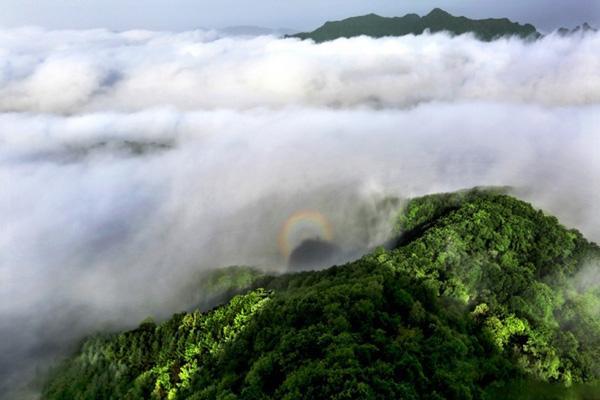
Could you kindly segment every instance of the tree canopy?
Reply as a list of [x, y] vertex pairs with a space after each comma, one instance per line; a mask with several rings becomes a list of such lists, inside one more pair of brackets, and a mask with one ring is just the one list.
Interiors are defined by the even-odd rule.
[[85, 341], [80, 350], [53, 371], [44, 389], [44, 399], [367, 399], [390, 398], [415, 399], [473, 399], [512, 398], [596, 398], [600, 373], [600, 289], [592, 285], [584, 290], [577, 285], [577, 276], [600, 258], [600, 249], [575, 230], [566, 229], [554, 218], [517, 199], [495, 191], [479, 190], [413, 198], [398, 214], [396, 246], [379, 248], [352, 263], [323, 270], [273, 276], [251, 275], [239, 267], [231, 271], [246, 277], [247, 288], [220, 306], [207, 312], [181, 313], [158, 325], [147, 321], [131, 332], [97, 335]]

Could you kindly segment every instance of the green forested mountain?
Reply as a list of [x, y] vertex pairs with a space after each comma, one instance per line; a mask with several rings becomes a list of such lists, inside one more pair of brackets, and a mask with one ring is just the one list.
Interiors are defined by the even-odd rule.
[[423, 33], [427, 29], [433, 32], [445, 31], [454, 34], [473, 33], [477, 37], [483, 40], [489, 41], [499, 37], [508, 36], [516, 36], [524, 38], [536, 38], [540, 35], [532, 24], [520, 24], [504, 18], [500, 19], [491, 18], [478, 20], [454, 16], [441, 9], [437, 8], [421, 18], [418, 14], [408, 14], [402, 17], [387, 18], [373, 14], [349, 18], [339, 21], [329, 21], [319, 28], [311, 32], [300, 33], [289, 37], [297, 37], [303, 39], [312, 39], [316, 42], [324, 42], [344, 37], [348, 38], [363, 35], [374, 37], [399, 36], [413, 34], [418, 35]]
[[[574, 230], [568, 230], [553, 218], [514, 198], [492, 191], [474, 191], [414, 198], [399, 214], [397, 223], [399, 238], [391, 249], [380, 248], [354, 262], [322, 271], [270, 276], [255, 276], [247, 289], [212, 311], [181, 313], [160, 324], [146, 322], [131, 332], [101, 335], [85, 340], [80, 351], [54, 370], [44, 389], [44, 399], [525, 399], [597, 399], [600, 374], [600, 291], [597, 284], [581, 284], [580, 276], [600, 258], [600, 249]], [[238, 267], [231, 273], [253, 276]], [[223, 284], [226, 275], [222, 270], [217, 281]]]

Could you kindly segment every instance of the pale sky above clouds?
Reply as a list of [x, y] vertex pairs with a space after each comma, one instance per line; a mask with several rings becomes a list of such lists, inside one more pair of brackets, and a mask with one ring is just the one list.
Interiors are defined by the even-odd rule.
[[434, 0], [252, 0], [142, 0], [0, 0], [0, 26], [8, 27], [28, 25], [36, 25], [51, 28], [95, 28], [102, 27], [117, 30], [138, 28], [180, 31], [202, 27], [215, 28], [239, 25], [253, 25], [277, 28], [283, 27], [303, 30], [315, 28], [327, 19], [336, 19], [373, 12], [388, 16], [398, 16], [410, 12], [423, 14], [435, 7], [441, 7], [452, 13], [475, 17], [507, 17], [520, 22], [531, 22], [541, 30], [551, 30], [561, 26], [573, 27], [585, 21], [600, 26], [600, 0]]

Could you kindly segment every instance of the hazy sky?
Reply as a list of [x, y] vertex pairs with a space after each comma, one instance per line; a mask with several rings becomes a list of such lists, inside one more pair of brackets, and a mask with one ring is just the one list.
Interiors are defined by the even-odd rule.
[[448, 0], [444, 1], [424, 0], [256, 0], [210, 0], [0, 0], [0, 26], [38, 25], [50, 28], [90, 28], [103, 27], [118, 30], [137, 28], [169, 30], [186, 30], [201, 27], [221, 27], [239, 25], [257, 25], [276, 28], [280, 27], [302, 29], [316, 28], [326, 19], [336, 19], [373, 12], [388, 16], [402, 15], [409, 12], [425, 13], [434, 7], [441, 7], [452, 13], [475, 17], [508, 17], [517, 21], [534, 23], [540, 30], [551, 30], [560, 26], [575, 26], [585, 21], [600, 26], [600, 0]]

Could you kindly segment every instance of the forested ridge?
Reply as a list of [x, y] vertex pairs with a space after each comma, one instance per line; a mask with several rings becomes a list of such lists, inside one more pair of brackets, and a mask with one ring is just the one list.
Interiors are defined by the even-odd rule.
[[532, 24], [520, 24], [505, 18], [472, 19], [461, 16], [454, 16], [441, 9], [436, 8], [426, 15], [408, 14], [402, 17], [385, 17], [373, 14], [348, 18], [340, 21], [329, 21], [313, 31], [300, 33], [290, 36], [302, 39], [311, 39], [317, 42], [331, 41], [340, 38], [349, 38], [364, 35], [376, 38], [391, 36], [418, 35], [422, 34], [426, 31], [434, 32], [446, 32], [453, 35], [471, 33], [480, 40], [489, 41], [502, 37], [516, 36], [522, 38], [536, 39], [542, 36]]
[[[145, 322], [131, 332], [98, 335], [84, 341], [79, 352], [52, 371], [42, 392], [45, 399], [422, 399], [493, 399], [497, 398], [534, 399], [598, 399], [600, 374], [600, 285], [580, 279], [600, 258], [600, 249], [575, 230], [566, 229], [556, 219], [519, 200], [491, 189], [428, 196], [410, 200], [397, 218], [398, 239], [390, 249], [380, 248], [349, 264], [318, 271], [272, 276], [258, 275], [240, 267], [228, 271], [239, 294], [211, 311], [181, 313], [162, 323]], [[227, 278], [227, 270], [218, 272], [220, 286]], [[240, 281], [248, 286], [240, 290]]]

